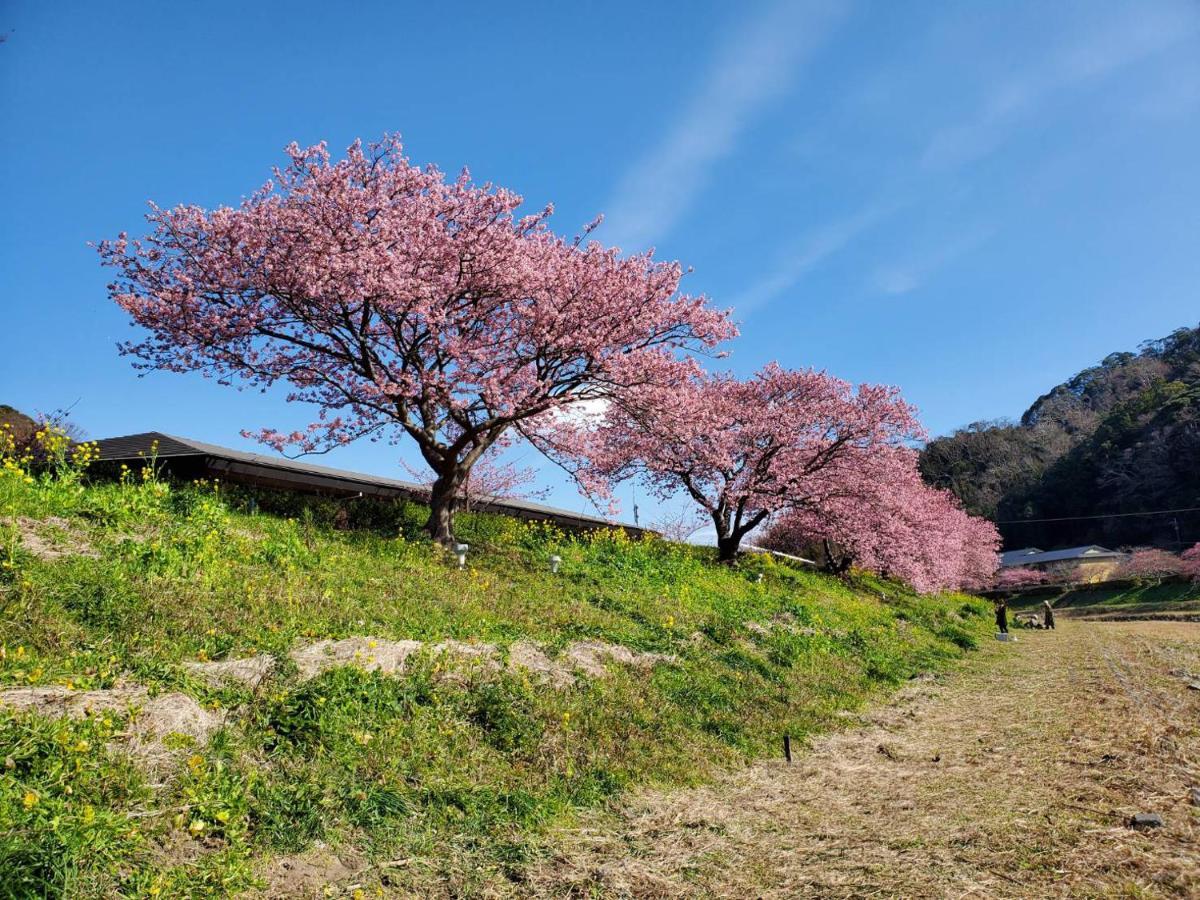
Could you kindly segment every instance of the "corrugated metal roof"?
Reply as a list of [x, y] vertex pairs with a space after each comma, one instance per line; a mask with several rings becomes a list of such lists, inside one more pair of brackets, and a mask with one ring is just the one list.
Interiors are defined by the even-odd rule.
[[1032, 554], [1017, 556], [1010, 560], [1006, 558], [1013, 554], [1023, 554], [1025, 551], [1013, 551], [1002, 555], [1002, 566], [1033, 565], [1055, 562], [1079, 560], [1123, 558], [1126, 554], [1096, 545], [1087, 545], [1051, 551], [1039, 551]]
[[[144, 461], [150, 454], [152, 445], [157, 441], [156, 458], [163, 459], [190, 457], [206, 457], [254, 467], [316, 478], [322, 482], [333, 481], [343, 483], [349, 488], [353, 486], [379, 487], [417, 498], [429, 493], [427, 486], [413, 482], [322, 466], [271, 455], [243, 451], [158, 432], [141, 433], [104, 439], [97, 441], [101, 461]], [[508, 511], [558, 520], [568, 520], [590, 527], [621, 527], [641, 533], [644, 529], [594, 516], [523, 500], [492, 497], [480, 499], [479, 506], [502, 513]]]
[[1040, 548], [1029, 547], [1018, 550], [1008, 551], [1001, 554], [1001, 566], [1017, 565], [1024, 561], [1026, 557], [1043, 553]]

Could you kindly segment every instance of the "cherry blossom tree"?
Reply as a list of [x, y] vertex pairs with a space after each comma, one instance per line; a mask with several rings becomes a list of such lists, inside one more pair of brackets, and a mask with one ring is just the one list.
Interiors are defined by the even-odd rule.
[[828, 571], [843, 572], [854, 566], [908, 582], [921, 593], [952, 588], [975, 589], [988, 587], [998, 565], [999, 536], [992, 522], [968, 515], [950, 492], [929, 487], [920, 479], [915, 451], [905, 448], [884, 448], [856, 460], [856, 465], [838, 472], [838, 487], [811, 503], [791, 507], [780, 516], [760, 542], [770, 548], [799, 554], [816, 547]]
[[664, 540], [679, 543], [686, 543], [698, 532], [709, 525], [709, 517], [694, 506], [682, 506], [677, 508], [665, 510], [649, 524], [650, 529], [661, 534]]
[[288, 400], [314, 404], [319, 412], [307, 429], [286, 434], [266, 428], [255, 435], [275, 447], [320, 452], [364, 436], [394, 440], [411, 437], [434, 475], [428, 531], [438, 542], [452, 543], [452, 514], [473, 465], [511, 429], [563, 407], [637, 385], [669, 384], [699, 369], [688, 353], [706, 350], [737, 333], [725, 313], [712, 310], [703, 298], [678, 293], [680, 265], [654, 261], [650, 252], [626, 256], [585, 237], [567, 241], [548, 230], [549, 210], [518, 218], [521, 197], [503, 188], [473, 184], [466, 173], [451, 181], [435, 168], [417, 168], [404, 157], [398, 137], [365, 147], [356, 141], [343, 160], [332, 162], [324, 145], [286, 149], [291, 162], [237, 208], [151, 207], [146, 239], [103, 241], [98, 248], [104, 263], [118, 270], [109, 294], [150, 336], [121, 346], [144, 369], [205, 373], [223, 382], [267, 388], [280, 382], [289, 386]]
[[555, 433], [557, 455], [589, 490], [604, 496], [615, 482], [633, 477], [644, 481], [652, 492], [664, 499], [682, 491], [704, 510], [716, 530], [719, 560], [735, 560], [743, 538], [777, 510], [819, 503], [843, 489], [843, 472], [851, 471], [860, 457], [920, 435], [913, 411], [890, 386], [852, 385], [822, 372], [786, 370], [772, 363], [747, 381], [726, 375], [697, 374], [678, 386], [648, 384], [615, 394], [602, 420], [588, 427]]
[[[506, 443], [502, 441], [477, 460], [459, 488], [457, 508], [461, 512], [484, 507], [495, 499], [519, 499], [536, 500], [545, 499], [549, 489], [534, 487], [538, 473], [533, 467], [520, 465], [516, 462], [503, 460], [498, 456], [497, 448]], [[434, 479], [426, 472], [402, 462], [402, 466], [431, 492]]]
[[1137, 548], [1120, 565], [1116, 571], [1116, 577], [1142, 581], [1159, 581], [1168, 577], [1184, 574], [1186, 566], [1179, 556], [1163, 550], [1154, 548]]
[[1183, 551], [1180, 557], [1181, 569], [1181, 574], [1193, 581], [1200, 581], [1200, 542]]

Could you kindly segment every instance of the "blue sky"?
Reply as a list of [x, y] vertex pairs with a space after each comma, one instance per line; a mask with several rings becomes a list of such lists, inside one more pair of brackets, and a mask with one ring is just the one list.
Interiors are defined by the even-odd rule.
[[[694, 268], [686, 287], [734, 309], [743, 331], [728, 364], [745, 375], [769, 360], [902, 387], [934, 434], [983, 418], [1017, 415], [1044, 390], [1100, 357], [1200, 320], [1200, 5], [1188, 0], [972, 3], [907, 2], [456, 4], [451, 14], [434, 4], [220, 3], [52, 3], [0, 0], [0, 198], [0, 400], [32, 412], [75, 403], [74, 416], [93, 437], [155, 429], [242, 447], [241, 428], [301, 425], [304, 411], [283, 408], [277, 396], [236, 392], [197, 377], [156, 374], [140, 380], [113, 347], [132, 332], [104, 292], [106, 278], [86, 242], [140, 229], [145, 202], [231, 204], [263, 182], [291, 140], [343, 148], [354, 138], [401, 132], [413, 159], [512, 187], [534, 208], [553, 200], [558, 230], [572, 234], [599, 211], [608, 214], [599, 237], [631, 251], [650, 245]], [[363, 443], [324, 458], [330, 464], [395, 475], [397, 450]], [[548, 471], [552, 503], [582, 508], [572, 488]]]

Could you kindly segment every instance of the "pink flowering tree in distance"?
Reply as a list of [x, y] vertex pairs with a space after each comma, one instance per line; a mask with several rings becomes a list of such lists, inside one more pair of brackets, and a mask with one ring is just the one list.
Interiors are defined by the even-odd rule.
[[869, 385], [855, 387], [823, 372], [786, 370], [772, 363], [747, 381], [728, 375], [695, 374], [686, 383], [667, 387], [649, 383], [617, 394], [599, 421], [571, 431], [561, 429], [544, 441], [590, 491], [604, 495], [615, 482], [636, 476], [663, 499], [682, 491], [700, 507], [715, 527], [719, 560], [735, 560], [742, 540], [777, 510], [809, 504], [841, 488], [842, 474], [855, 468], [857, 458], [920, 435], [920, 428], [911, 409], [894, 388]]
[[254, 434], [272, 446], [316, 453], [364, 436], [387, 439], [412, 438], [433, 474], [427, 530], [439, 543], [453, 542], [453, 511], [474, 463], [512, 430], [561, 408], [635, 386], [670, 384], [699, 369], [688, 354], [706, 350], [737, 333], [725, 313], [712, 310], [703, 298], [679, 294], [680, 266], [655, 261], [650, 252], [624, 257], [592, 240], [558, 238], [547, 226], [550, 210], [518, 218], [521, 198], [511, 191], [409, 164], [398, 138], [386, 137], [375, 145], [352, 144], [343, 160], [332, 162], [324, 145], [288, 148], [289, 164], [236, 208], [151, 207], [149, 236], [132, 242], [125, 235], [98, 245], [103, 262], [118, 271], [109, 294], [149, 336], [121, 346], [144, 369], [203, 372], [222, 381], [267, 388], [280, 382], [290, 387], [289, 400], [314, 404], [318, 413], [306, 430], [285, 434], [266, 428]]
[[1137, 548], [1132, 551], [1116, 570], [1116, 577], [1146, 582], [1157, 582], [1169, 577], [1186, 574], [1187, 561], [1167, 551], [1155, 548]]
[[1200, 581], [1200, 542], [1183, 551], [1180, 557], [1181, 574], [1193, 581]]
[[1000, 570], [997, 574], [994, 581], [994, 587], [1000, 589], [1018, 589], [1040, 585], [1048, 583], [1049, 579], [1048, 573], [1028, 567], [1011, 567]]
[[791, 507], [775, 520], [761, 541], [766, 547], [798, 553], [817, 547], [828, 571], [845, 572], [851, 565], [908, 582], [921, 592], [958, 588], [983, 588], [989, 586], [998, 565], [999, 534], [991, 522], [967, 514], [949, 492], [925, 485], [917, 469], [915, 452], [906, 448], [889, 448], [858, 458], [857, 465], [839, 472], [835, 488], [814, 498], [814, 502]]

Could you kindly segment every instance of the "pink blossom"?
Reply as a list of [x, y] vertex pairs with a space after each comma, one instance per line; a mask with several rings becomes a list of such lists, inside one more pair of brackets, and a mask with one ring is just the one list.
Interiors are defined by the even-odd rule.
[[1184, 574], [1195, 557], [1185, 562], [1180, 557], [1163, 550], [1152, 548], [1140, 548], [1134, 550], [1121, 564], [1116, 571], [1116, 577], [1137, 580], [1160, 580], [1167, 577]]
[[1180, 557], [1181, 565], [1181, 574], [1194, 581], [1200, 581], [1200, 543], [1197, 543], [1182, 553]]
[[289, 400], [314, 404], [319, 412], [309, 428], [286, 435], [266, 428], [257, 433], [268, 444], [314, 452], [363, 436], [413, 439], [434, 475], [429, 532], [441, 542], [451, 542], [452, 508], [474, 463], [511, 430], [563, 407], [633, 386], [671, 384], [698, 370], [689, 353], [708, 350], [736, 333], [726, 313], [711, 309], [704, 298], [679, 293], [680, 265], [655, 261], [649, 252], [625, 257], [584, 237], [566, 241], [548, 230], [549, 210], [518, 218], [521, 197], [501, 187], [473, 184], [466, 173], [451, 181], [435, 168], [417, 168], [404, 157], [399, 139], [390, 136], [365, 148], [356, 141], [343, 160], [332, 162], [324, 145], [287, 148], [290, 163], [236, 208], [151, 207], [148, 237], [100, 242], [101, 260], [118, 271], [109, 294], [149, 335], [122, 347], [142, 368], [205, 373], [226, 384], [290, 385]]
[[615, 392], [603, 419], [597, 424], [541, 437], [591, 491], [604, 495], [612, 483], [636, 476], [662, 499], [681, 491], [702, 508], [716, 529], [720, 559], [733, 560], [743, 538], [775, 512], [795, 508], [816, 508], [831, 502], [865, 474], [864, 462], [882, 448], [891, 448], [921, 433], [913, 412], [894, 388], [874, 385], [854, 386], [822, 372], [786, 370], [772, 363], [744, 382], [729, 375], [698, 374], [675, 386], [649, 383]]
[[838, 482], [819, 502], [793, 507], [776, 521], [762, 542], [769, 547], [794, 551], [818, 545], [830, 570], [841, 571], [852, 565], [907, 582], [922, 593], [948, 589], [981, 589], [989, 586], [998, 565], [999, 536], [993, 523], [966, 513], [951, 493], [924, 485], [917, 468], [915, 451], [905, 448], [892, 448], [861, 457], [856, 466], [837, 472]]

